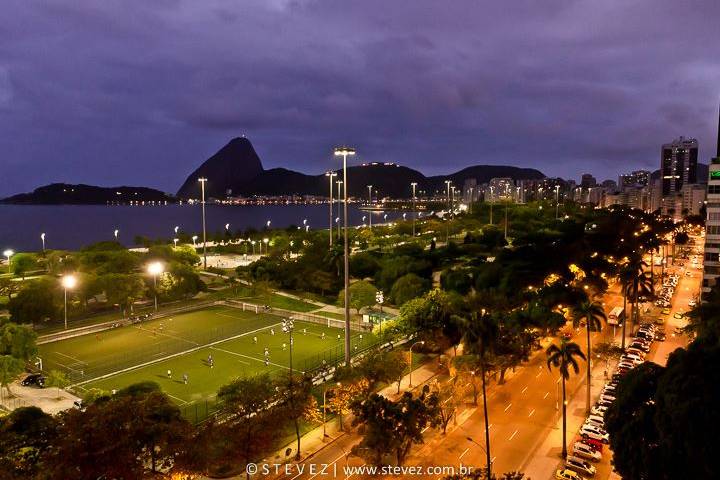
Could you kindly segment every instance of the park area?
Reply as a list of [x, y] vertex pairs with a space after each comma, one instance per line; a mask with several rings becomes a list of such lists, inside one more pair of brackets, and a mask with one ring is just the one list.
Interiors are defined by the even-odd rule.
[[[235, 377], [265, 373], [278, 374], [290, 370], [290, 338], [282, 329], [283, 316], [230, 305], [217, 305], [196, 310], [45, 344], [39, 346], [44, 371], [61, 370], [70, 377], [75, 392], [79, 395], [92, 388], [112, 391], [143, 381], [155, 381], [185, 411], [192, 409], [208, 410], [216, 391]], [[292, 354], [293, 368], [297, 371], [308, 371], [341, 361], [344, 355], [342, 322], [332, 319], [310, 321], [294, 319]], [[352, 331], [351, 345], [354, 351], [361, 351], [375, 341], [369, 332]]]

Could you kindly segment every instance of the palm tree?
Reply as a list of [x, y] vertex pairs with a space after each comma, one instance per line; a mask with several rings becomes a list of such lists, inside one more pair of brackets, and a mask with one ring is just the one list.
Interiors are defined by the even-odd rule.
[[485, 449], [487, 465], [487, 478], [492, 478], [491, 473], [490, 439], [489, 436], [489, 424], [486, 389], [486, 380], [488, 365], [488, 355], [494, 350], [499, 334], [499, 326], [497, 320], [483, 309], [479, 315], [475, 312], [472, 313], [469, 320], [465, 319], [462, 323], [463, 335], [463, 342], [469, 353], [473, 353], [477, 355], [480, 366], [482, 386], [484, 416], [485, 420]]
[[636, 253], [629, 257], [625, 267], [629, 282], [627, 286], [627, 295], [631, 300], [632, 305], [631, 310], [631, 317], [635, 325], [639, 320], [639, 300], [642, 295], [650, 295], [652, 290], [651, 280], [649, 274], [645, 270], [647, 264], [642, 258], [642, 254]]
[[562, 382], [562, 395], [563, 399], [562, 410], [563, 427], [562, 454], [563, 459], [567, 458], [566, 433], [566, 382], [570, 376], [570, 367], [576, 374], [580, 371], [576, 356], [585, 360], [585, 357], [581, 350], [580, 346], [574, 342], [570, 342], [563, 338], [559, 346], [554, 344], [549, 346], [546, 351], [547, 359], [547, 366], [551, 371], [553, 366], [560, 370]]
[[626, 330], [627, 316], [626, 312], [627, 304], [627, 295], [629, 286], [632, 281], [633, 272], [624, 266], [620, 270], [618, 274], [618, 280], [621, 286], [623, 298], [623, 307], [622, 330], [622, 334], [621, 347], [624, 351], [625, 347], [626, 337]]
[[572, 307], [572, 319], [574, 328], [580, 327], [584, 321], [586, 329], [587, 348], [586, 353], [587, 360], [586, 364], [587, 376], [586, 411], [589, 414], [591, 405], [591, 340], [590, 335], [591, 331], [601, 331], [602, 327], [602, 323], [607, 321], [607, 317], [601, 304], [589, 300], [585, 300]]

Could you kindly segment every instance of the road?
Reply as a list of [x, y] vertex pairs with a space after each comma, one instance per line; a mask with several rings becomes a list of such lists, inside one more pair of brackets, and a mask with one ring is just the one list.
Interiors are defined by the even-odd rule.
[[[493, 471], [498, 473], [516, 470], [525, 472], [526, 476], [535, 480], [552, 478], [555, 469], [560, 467], [561, 439], [561, 417], [558, 407], [559, 373], [547, 369], [544, 351], [538, 351], [521, 367], [507, 375], [504, 385], [491, 384], [488, 392], [490, 428], [490, 442]], [[468, 405], [460, 408], [455, 419], [449, 423], [445, 436], [435, 429], [426, 430], [424, 443], [413, 448], [404, 464], [423, 467], [464, 465], [485, 468], [484, 420], [481, 403], [478, 407]], [[310, 458], [300, 462], [304, 471], [294, 468], [291, 474], [270, 475], [270, 477], [297, 480], [314, 480], [324, 478], [369, 478], [373, 476], [343, 472], [343, 466], [363, 466], [362, 459], [347, 454], [361, 439], [355, 433], [342, 436]], [[667, 340], [661, 343], [655, 342], [647, 359], [664, 365], [671, 351], [687, 345], [687, 337], [674, 335], [674, 329], [684, 325], [684, 321], [673, 318], [674, 313], [688, 311], [688, 301], [699, 292], [702, 269], [689, 268], [692, 276], [686, 277], [679, 266], [669, 268], [681, 274], [666, 327]], [[571, 447], [575, 434], [585, 418], [585, 364], [581, 362], [581, 373], [572, 376], [566, 386], [568, 401], [568, 447]], [[592, 398], [597, 398], [604, 384], [605, 362], [593, 362]], [[593, 344], [613, 340], [620, 344], [620, 331], [608, 327], [591, 335]], [[616, 284], [612, 286], [602, 300], [606, 312], [623, 303]], [[606, 454], [595, 478], [606, 480], [611, 474], [610, 455]], [[586, 342], [584, 330], [569, 330], [574, 340], [585, 349]], [[643, 318], [654, 318], [660, 310], [654, 307]], [[419, 475], [422, 478], [439, 478], [443, 475]], [[330, 465], [325, 472], [320, 471], [318, 465]], [[553, 339], [544, 339], [543, 346], [547, 346]], [[317, 470], [311, 470], [310, 464], [314, 464]], [[398, 476], [387, 475], [392, 478], [402, 478]]]

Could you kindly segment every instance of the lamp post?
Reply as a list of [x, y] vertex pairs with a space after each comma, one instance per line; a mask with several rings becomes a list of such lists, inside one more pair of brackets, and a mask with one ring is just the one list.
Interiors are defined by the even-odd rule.
[[8, 273], [11, 273], [11, 258], [14, 254], [15, 252], [11, 249], [7, 249], [3, 252], [3, 256], [7, 257], [8, 269]]
[[339, 241], [340, 235], [340, 217], [336, 217], [335, 220], [335, 222], [337, 226], [337, 235]]
[[254, 240], [251, 241], [253, 256], [255, 255], [255, 249], [256, 241]]
[[486, 478], [492, 478], [490, 477], [491, 473], [491, 467], [492, 461], [490, 458], [489, 453], [485, 447], [476, 441], [471, 437], [467, 435], [466, 440], [467, 440], [477, 446], [486, 454], [487, 458], [487, 473], [488, 477]]
[[293, 370], [293, 339], [294, 321], [291, 319], [283, 319], [282, 322], [282, 326], [281, 328], [283, 332], [288, 334], [289, 338], [289, 365], [290, 375], [292, 378]]
[[469, 211], [468, 213], [472, 214], [472, 210], [473, 196], [474, 187], [469, 187], [469, 205], [468, 209]]
[[[372, 185], [367, 185], [368, 190], [369, 208], [372, 208]], [[372, 228], [372, 209], [369, 214], [369, 227]]]
[[263, 239], [263, 243], [265, 244], [265, 253], [267, 256], [268, 252], [268, 246], [269, 240], [267, 237]]
[[559, 217], [559, 192], [560, 186], [558, 185], [555, 186], [556, 200], [556, 221]]
[[452, 182], [450, 180], [446, 180], [445, 182], [447, 190], [447, 195], [448, 213], [448, 217], [446, 225], [446, 244], [449, 243], [449, 226], [450, 216], [449, 218], [450, 212], [452, 207], [450, 203], [450, 187]]
[[119, 231], [119, 229], [115, 229], [114, 231], [114, 235], [115, 241], [118, 241]]
[[164, 267], [162, 263], [158, 261], [156, 261], [149, 264], [147, 269], [149, 273], [153, 276], [154, 303], [156, 313], [158, 310], [158, 305], [157, 282], [157, 277], [164, 272]]
[[196, 242], [198, 237], [197, 235], [193, 235], [192, 238], [193, 246], [196, 247]]
[[174, 228], [174, 232], [176, 236], [177, 235], [179, 230], [179, 226], [175, 226]]
[[63, 287], [64, 293], [64, 327], [66, 331], [68, 327], [67, 302], [67, 298], [68, 290], [72, 290], [76, 286], [77, 282], [76, 277], [72, 274], [64, 275], [61, 282]]
[[179, 240], [178, 238], [175, 238], [173, 239], [174, 247], [177, 247], [177, 244]]
[[[327, 436], [326, 431], [326, 395], [329, 390], [326, 385], [325, 387], [324, 385], [323, 392], [323, 442]], [[341, 382], [337, 382], [335, 386], [340, 387], [341, 386]]]
[[424, 345], [426, 341], [419, 341], [417, 342], [416, 342], [412, 345], [411, 346], [409, 350], [410, 354], [410, 362], [409, 383], [409, 387], [412, 388], [412, 380], [413, 360], [412, 351], [415, 346], [418, 345]]
[[46, 235], [45, 233], [41, 233], [40, 237], [42, 242], [42, 252], [45, 253], [46, 247], [45, 241]]
[[206, 233], [206, 229], [205, 194], [205, 185], [207, 181], [207, 178], [201, 177], [197, 180], [201, 183], [201, 195], [202, 217], [203, 241], [203, 259], [204, 269], [207, 269], [207, 257], [206, 246], [207, 240]]
[[332, 246], [333, 240], [333, 177], [337, 176], [337, 173], [330, 171], [325, 174], [329, 180], [329, 245]]
[[344, 297], [345, 341], [345, 362], [346, 366], [350, 366], [350, 320], [349, 287], [349, 257], [348, 234], [348, 213], [347, 182], [347, 156], [353, 156], [357, 153], [354, 148], [346, 147], [337, 147], [334, 151], [334, 156], [342, 156], [343, 160], [343, 181], [344, 185], [343, 194], [344, 238], [344, 285], [345, 293]]
[[412, 193], [412, 207], [413, 211], [412, 213], [413, 217], [412, 222], [412, 234], [414, 238], [416, 234], [416, 192], [417, 182], [413, 182], [411, 183]]
[[489, 189], [490, 191], [490, 211], [489, 222], [492, 226], [493, 222], [493, 214], [494, 194], [494, 187], [491, 186]]

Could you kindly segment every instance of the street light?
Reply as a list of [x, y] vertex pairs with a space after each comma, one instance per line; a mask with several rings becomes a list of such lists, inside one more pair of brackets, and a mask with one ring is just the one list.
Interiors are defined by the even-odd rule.
[[157, 281], [157, 276], [164, 272], [164, 266], [160, 261], [156, 261], [149, 264], [147, 269], [149, 273], [153, 276], [153, 283], [154, 295], [155, 311], [159, 310], [158, 309]]
[[46, 235], [45, 233], [41, 233], [40, 237], [42, 242], [42, 249], [43, 253], [45, 252], [46, 248], [45, 241]]
[[558, 185], [555, 186], [556, 200], [556, 221], [559, 217], [559, 192], [560, 186]]
[[179, 240], [178, 238], [174, 238], [173, 241], [175, 247], [177, 247], [177, 244]]
[[174, 228], [174, 232], [176, 236], [177, 235], [179, 230], [179, 226], [175, 226]]
[[117, 230], [116, 228], [114, 231], [114, 237], [116, 241], [118, 240], [119, 232], [118, 228]]
[[3, 253], [3, 257], [4, 255], [7, 259], [8, 267], [8, 273], [11, 273], [11, 263], [10, 265], [11, 257], [16, 253], [11, 249], [6, 249]]
[[345, 293], [344, 297], [345, 323], [345, 362], [346, 366], [350, 366], [350, 315], [349, 292], [349, 257], [348, 234], [348, 226], [347, 167], [347, 157], [356, 155], [355, 149], [344, 146], [334, 148], [334, 156], [342, 156], [343, 160], [343, 179], [344, 187], [343, 191], [344, 229], [344, 285]]
[[267, 237], [263, 239], [263, 243], [265, 244], [265, 253], [267, 256], [268, 252], [268, 246], [269, 240]]
[[198, 180], [201, 185], [201, 195], [202, 217], [203, 239], [203, 253], [204, 269], [207, 269], [207, 265], [206, 238], [206, 229], [205, 194], [205, 185], [208, 180], [201, 176]]
[[447, 189], [448, 214], [448, 217], [446, 225], [446, 243], [449, 243], [449, 231], [450, 227], [449, 223], [450, 219], [450, 213], [452, 209], [452, 206], [450, 202], [450, 191], [451, 183], [453, 183], [449, 180], [445, 180], [445, 182]]
[[337, 173], [330, 171], [325, 174], [329, 180], [329, 245], [332, 246], [333, 240], [333, 177], [337, 176]]
[[412, 211], [413, 209], [412, 234], [414, 238], [416, 234], [415, 224], [416, 218], [416, 192], [417, 182], [413, 182], [411, 183], [412, 193]]
[[410, 362], [409, 383], [409, 387], [412, 388], [412, 380], [413, 360], [412, 351], [415, 346], [418, 345], [424, 345], [426, 341], [419, 341], [417, 342], [416, 342], [412, 345], [411, 346], [409, 350], [410, 354]]
[[[369, 208], [373, 209], [372, 208], [372, 190], [373, 186], [371, 185], [367, 185], [368, 190]], [[371, 209], [369, 216], [369, 228], [372, 228], [372, 211]]]
[[62, 281], [61, 281], [64, 291], [64, 327], [66, 331], [68, 327], [67, 302], [67, 294], [68, 290], [72, 290], [76, 286], [77, 282], [76, 278], [73, 274], [69, 274], [62, 277]]
[[266, 223], [266, 228], [269, 229], [270, 229], [271, 224], [271, 220], [268, 220]]
[[196, 242], [198, 237], [197, 235], [193, 235], [192, 238], [193, 246], [196, 247]]
[[490, 478], [492, 460], [489, 459], [489, 454], [486, 448], [482, 445], [469, 436], [466, 436], [466, 440], [467, 440], [477, 446], [485, 453], [488, 458], [487, 471], [488, 478]]

